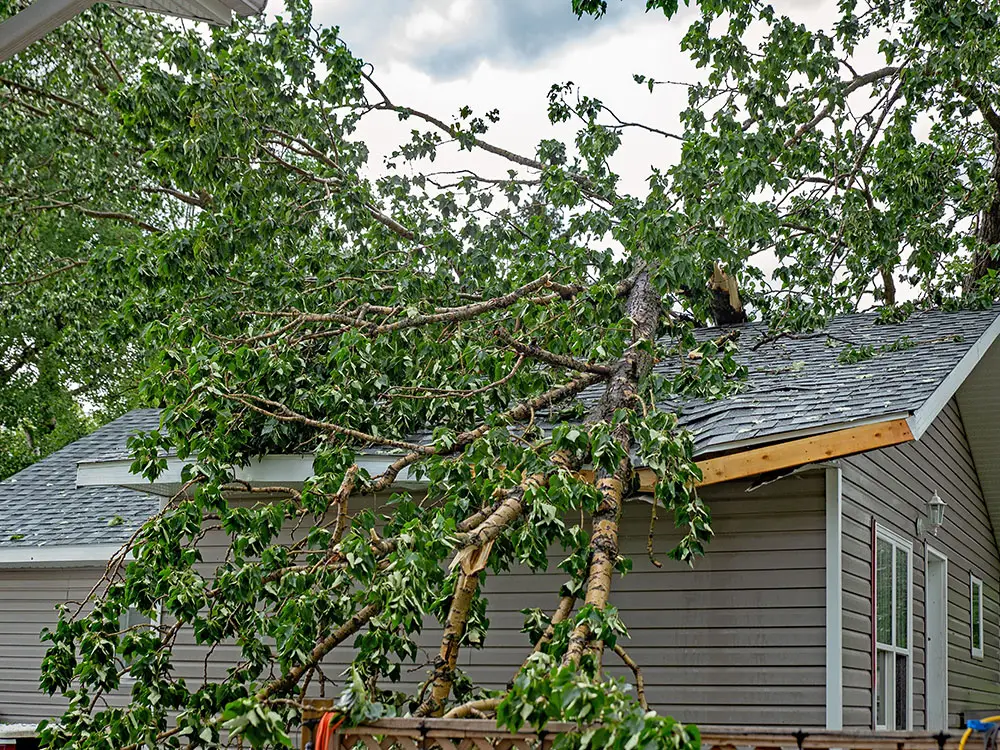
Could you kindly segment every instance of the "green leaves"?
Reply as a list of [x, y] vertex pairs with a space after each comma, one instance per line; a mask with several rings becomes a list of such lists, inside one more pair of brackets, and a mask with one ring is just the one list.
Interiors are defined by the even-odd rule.
[[579, 727], [576, 733], [561, 734], [554, 738], [554, 748], [614, 748], [618, 750], [631, 750], [638, 747], [689, 750], [700, 746], [700, 738], [695, 727], [685, 727], [672, 719], [643, 711], [626, 686], [619, 681], [601, 681], [572, 666], [560, 666], [546, 653], [536, 653], [529, 657], [497, 711], [497, 723], [514, 732], [527, 725], [540, 732], [550, 721], [570, 721]]

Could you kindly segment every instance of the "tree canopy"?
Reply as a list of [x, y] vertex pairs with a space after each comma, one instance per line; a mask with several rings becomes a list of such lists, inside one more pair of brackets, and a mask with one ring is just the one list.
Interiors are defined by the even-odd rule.
[[[248, 20], [209, 33], [180, 29], [113, 9], [95, 9], [0, 74], [17, 116], [0, 131], [5, 157], [3, 242], [37, 257], [12, 276], [35, 296], [40, 311], [68, 308], [81, 323], [64, 360], [87, 370], [86, 348], [100, 342], [102, 355], [144, 360], [140, 399], [165, 407], [161, 429], [133, 441], [136, 469], [155, 478], [169, 453], [189, 462], [184, 487], [110, 564], [104, 586], [85, 607], [64, 609], [44, 663], [43, 688], [70, 696], [69, 709], [42, 737], [54, 747], [212, 746], [234, 731], [256, 747], [284, 744], [329, 651], [352, 640], [356, 653], [341, 705], [352, 721], [398, 713], [494, 716], [506, 726], [561, 720], [603, 723], [602, 734], [564, 740], [622, 747], [634, 734], [653, 747], [695, 747], [696, 732], [644, 710], [635, 696], [601, 676], [606, 649], [622, 652], [627, 627], [609, 601], [614, 579], [631, 565], [618, 551], [618, 523], [640, 465], [657, 474], [655, 500], [683, 532], [672, 556], [693, 564], [711, 538], [710, 512], [698, 497], [691, 439], [663, 404], [676, 393], [719, 397], [739, 384], [738, 343], [724, 333], [695, 342], [693, 328], [754, 314], [779, 334], [815, 325], [830, 314], [878, 305], [891, 320], [921, 305], [989, 304], [997, 293], [1000, 31], [994, 2], [916, 0], [839, 4], [829, 29], [812, 28], [764, 4], [747, 0], [704, 0], [688, 10], [669, 0], [646, 2], [659, 22], [687, 25], [681, 50], [700, 66], [676, 123], [631, 123], [570, 83], [553, 85], [547, 105], [551, 121], [577, 125], [570, 142], [541, 136], [533, 154], [515, 154], [489, 138], [494, 111], [435, 115], [381, 87], [373, 69], [351, 53], [335, 28], [315, 28], [308, 3], [295, 0], [280, 19]], [[504, 692], [469, 685], [457, 668], [459, 651], [490, 644], [484, 578], [518, 565], [543, 570], [557, 549], [567, 578], [552, 613], [526, 613], [525, 663]], [[652, 164], [646, 193], [629, 194], [609, 164], [634, 127], [680, 145], [677, 160]], [[236, 642], [242, 658], [221, 682], [194, 685], [175, 674], [171, 652], [183, 630], [205, 647]], [[316, 474], [301, 488], [239, 486], [230, 468], [270, 453], [312, 452]], [[361, 133], [371, 120], [388, 116], [412, 125], [412, 136], [374, 170]], [[439, 621], [442, 646], [421, 691], [399, 692], [396, 681], [414, 660], [416, 634]], [[23, 346], [42, 341], [46, 323], [20, 308]], [[121, 627], [128, 608], [161, 615], [158, 626]], [[370, 476], [358, 460], [373, 451], [393, 457], [386, 472]], [[634, 77], [654, 97], [675, 84], [649, 70]], [[223, 559], [202, 558], [202, 542], [220, 532], [228, 545]], [[134, 677], [127, 708], [103, 703], [128, 674]], [[426, 480], [426, 493], [400, 492], [393, 485], [403, 471]], [[446, 151], [469, 168], [443, 175], [432, 162]], [[391, 492], [391, 512], [374, 513], [362, 499]], [[573, 0], [572, 11], [600, 17], [607, 3]], [[651, 371], [664, 358], [679, 363], [670, 377]]]

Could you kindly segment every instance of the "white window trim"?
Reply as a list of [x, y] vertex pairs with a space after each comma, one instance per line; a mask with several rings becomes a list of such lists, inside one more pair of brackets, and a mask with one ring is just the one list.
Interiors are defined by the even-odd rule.
[[[984, 589], [982, 579], [970, 573], [969, 605], [970, 621], [970, 649], [972, 657], [978, 659], [984, 658], [985, 621], [983, 607], [983, 593]], [[975, 642], [974, 635], [977, 623], [973, 621], [973, 589], [978, 584], [979, 637], [980, 647], [975, 649], [974, 642]]]
[[[882, 538], [908, 551], [909, 557], [909, 568], [907, 578], [907, 650], [900, 649], [894, 645], [888, 648], [892, 653], [902, 653], [908, 655], [907, 664], [907, 707], [906, 730], [912, 729], [913, 723], [913, 593], [914, 561], [912, 540], [906, 538], [876, 522], [874, 528], [872, 555], [872, 587], [873, 591], [872, 614], [872, 672], [874, 680], [872, 694], [872, 726], [877, 731], [888, 731], [889, 727], [877, 725], [877, 676], [879, 644], [877, 638], [877, 612], [878, 590], [876, 569], [877, 541]], [[891, 615], [895, 618], [895, 606]]]

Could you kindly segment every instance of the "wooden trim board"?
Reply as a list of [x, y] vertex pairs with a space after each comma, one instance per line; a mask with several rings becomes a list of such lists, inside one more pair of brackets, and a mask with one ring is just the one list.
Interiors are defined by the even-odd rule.
[[[896, 419], [883, 422], [844, 429], [699, 461], [697, 463], [704, 477], [696, 486], [705, 486], [823, 461], [911, 441], [914, 437], [906, 419]], [[639, 492], [652, 493], [656, 483], [656, 475], [650, 469], [638, 469]], [[593, 471], [584, 471], [580, 474], [590, 482], [594, 479]]]
[[897, 419], [885, 422], [845, 429], [725, 456], [699, 461], [698, 465], [704, 476], [699, 486], [713, 484], [864, 452], [879, 448], [912, 441], [914, 437], [905, 419]]

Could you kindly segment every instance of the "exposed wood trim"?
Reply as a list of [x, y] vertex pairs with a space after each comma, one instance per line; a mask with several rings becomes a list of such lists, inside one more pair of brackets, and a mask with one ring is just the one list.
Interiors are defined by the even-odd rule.
[[911, 441], [915, 438], [903, 418], [869, 425], [850, 428], [730, 455], [699, 461], [698, 465], [704, 476], [699, 486], [714, 484], [793, 467], [808, 463], [827, 460]]
[[818, 436], [845, 429], [856, 427], [879, 424], [897, 419], [912, 419], [911, 413], [907, 411], [900, 411], [891, 413], [881, 414], [868, 419], [832, 422], [807, 428], [758, 435], [754, 437], [715, 443], [705, 447], [704, 452], [717, 455], [738, 453], [753, 448], [782, 443], [801, 438]]

